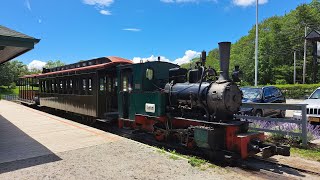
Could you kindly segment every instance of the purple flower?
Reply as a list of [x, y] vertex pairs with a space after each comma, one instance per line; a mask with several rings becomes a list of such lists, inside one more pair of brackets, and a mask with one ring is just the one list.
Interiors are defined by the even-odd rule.
[[[251, 120], [250, 127], [255, 128], [259, 128], [272, 130], [276, 130], [288, 132], [295, 132], [297, 133], [302, 132], [302, 125], [300, 125], [293, 123], [287, 123], [275, 122], [265, 121], [255, 120]], [[307, 140], [310, 141], [317, 139], [320, 139], [320, 126], [318, 125], [316, 126], [309, 123], [307, 125]], [[297, 137], [292, 137], [291, 135], [287, 135], [288, 138], [293, 139]]]

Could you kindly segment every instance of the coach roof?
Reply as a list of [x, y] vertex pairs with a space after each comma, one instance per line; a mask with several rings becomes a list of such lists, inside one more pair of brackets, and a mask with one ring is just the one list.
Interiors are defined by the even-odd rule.
[[53, 75], [68, 73], [80, 72], [90, 70], [94, 70], [101, 69], [118, 65], [119, 64], [132, 64], [132, 62], [133, 61], [122, 58], [113, 56], [108, 56], [110, 57], [105, 57], [93, 59], [91, 60], [83, 61], [76, 63], [64, 66], [48, 69], [44, 69], [44, 71], [48, 71], [40, 74], [27, 75], [22, 77], [23, 78], [43, 77]]

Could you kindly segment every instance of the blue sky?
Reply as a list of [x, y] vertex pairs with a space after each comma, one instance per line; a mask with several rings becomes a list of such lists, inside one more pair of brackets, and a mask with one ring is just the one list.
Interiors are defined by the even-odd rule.
[[[3, 2], [0, 8], [0, 24], [40, 39], [40, 43], [36, 45], [35, 49], [17, 58], [27, 64], [35, 60], [37, 66], [40, 61], [45, 62], [49, 60], [61, 60], [67, 63], [71, 63], [92, 58], [106, 56], [118, 56], [129, 59], [154, 58], [160, 55], [163, 59], [181, 63], [185, 62], [198, 55], [198, 51], [214, 49], [219, 41], [229, 41], [234, 42], [247, 33], [255, 23], [255, 0], [11, 0]], [[289, 12], [298, 5], [311, 2], [311, 0], [260, 0], [260, 20], [276, 15], [283, 15]]]

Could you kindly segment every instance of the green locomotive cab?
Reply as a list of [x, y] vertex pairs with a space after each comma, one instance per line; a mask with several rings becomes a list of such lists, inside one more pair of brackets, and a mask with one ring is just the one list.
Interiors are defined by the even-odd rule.
[[149, 62], [118, 66], [117, 74], [119, 87], [118, 92], [118, 106], [119, 118], [121, 119], [134, 121], [136, 115], [142, 115], [146, 116], [157, 117], [165, 115], [165, 107], [167, 99], [166, 95], [163, 90], [165, 86], [169, 79], [169, 69], [179, 67], [179, 66], [168, 62], [156, 61], [152, 61], [154, 62]]

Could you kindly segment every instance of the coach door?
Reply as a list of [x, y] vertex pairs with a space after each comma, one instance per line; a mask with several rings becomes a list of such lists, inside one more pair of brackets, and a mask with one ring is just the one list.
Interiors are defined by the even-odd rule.
[[104, 113], [106, 113], [106, 100], [105, 102], [106, 96], [106, 79], [105, 72], [99, 72], [98, 79], [98, 83], [99, 85], [97, 89], [98, 89], [98, 100], [97, 98], [98, 116], [100, 117], [104, 117]]
[[108, 74], [106, 77], [106, 95], [107, 111], [110, 112], [116, 112], [118, 111], [117, 100], [117, 87], [116, 76], [116, 72], [115, 72]]
[[130, 93], [132, 90], [132, 70], [130, 69], [123, 69], [121, 72], [121, 83], [119, 93], [120, 99], [119, 106], [121, 106], [122, 112], [120, 110], [120, 116], [122, 113], [122, 118], [127, 119], [129, 118], [130, 97]]

